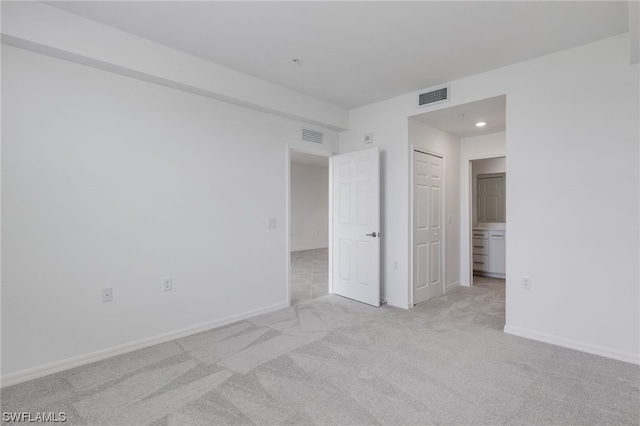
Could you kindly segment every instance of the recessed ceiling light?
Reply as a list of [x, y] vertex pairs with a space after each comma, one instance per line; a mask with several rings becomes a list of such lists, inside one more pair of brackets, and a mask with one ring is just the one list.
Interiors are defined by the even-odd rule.
[[478, 127], [484, 127], [486, 124], [486, 122], [477, 122], [475, 125]]

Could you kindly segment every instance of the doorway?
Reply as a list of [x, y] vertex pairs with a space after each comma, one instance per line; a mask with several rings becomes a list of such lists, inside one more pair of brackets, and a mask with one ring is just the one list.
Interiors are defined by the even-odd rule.
[[327, 295], [329, 290], [329, 158], [325, 156], [291, 150], [289, 157], [289, 250], [289, 296], [291, 305], [307, 302], [313, 299]]
[[[420, 113], [409, 118], [409, 143], [411, 151], [415, 148], [428, 150], [434, 153], [442, 153], [447, 160], [446, 169], [446, 196], [443, 201], [443, 225], [447, 236], [443, 239], [444, 251], [443, 277], [445, 293], [456, 286], [473, 286], [472, 230], [474, 225], [471, 210], [472, 204], [471, 195], [472, 179], [471, 164], [472, 160], [506, 156], [506, 94], [467, 103]], [[413, 262], [415, 246], [411, 240], [410, 245], [411, 255], [409, 262]], [[413, 284], [410, 282], [410, 306], [413, 301]], [[414, 237], [413, 222], [409, 228], [410, 240]], [[411, 220], [414, 220], [413, 204], [411, 210]], [[409, 270], [413, 271], [414, 267], [411, 263]], [[413, 180], [413, 170], [409, 177]], [[411, 182], [409, 190], [413, 190]]]
[[[287, 299], [289, 303], [303, 303], [329, 293], [345, 297], [374, 306], [380, 306], [380, 156], [378, 148], [371, 148], [350, 153], [333, 155], [332, 153], [287, 146], [286, 155], [286, 267]], [[326, 194], [327, 202], [318, 204], [314, 209], [308, 208], [325, 195], [309, 196], [310, 190], [297, 191], [296, 169], [299, 165], [308, 170], [310, 165], [326, 169], [320, 177], [312, 179], [319, 192]], [[294, 229], [298, 221], [303, 222], [301, 228], [307, 237], [301, 244]], [[294, 254], [292, 264], [292, 253], [308, 250], [319, 250], [315, 252]], [[313, 215], [318, 219], [309, 225], [309, 219]], [[325, 229], [328, 239], [320, 241]], [[304, 212], [299, 215], [298, 206]], [[328, 260], [324, 261], [325, 252]], [[296, 192], [303, 195], [297, 197]]]
[[472, 285], [479, 283], [485, 283], [492, 280], [504, 286], [506, 271], [506, 240], [507, 236], [506, 227], [506, 187], [507, 183], [506, 164], [506, 156], [476, 159], [470, 161], [471, 195], [470, 203], [471, 229], [471, 257]]

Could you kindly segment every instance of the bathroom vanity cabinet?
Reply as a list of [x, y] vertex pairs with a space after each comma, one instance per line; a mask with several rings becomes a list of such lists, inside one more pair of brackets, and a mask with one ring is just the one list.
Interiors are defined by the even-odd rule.
[[474, 229], [472, 234], [473, 236], [472, 244], [473, 252], [473, 267], [474, 273], [500, 278], [505, 278], [506, 266], [506, 231], [502, 230], [496, 230]]

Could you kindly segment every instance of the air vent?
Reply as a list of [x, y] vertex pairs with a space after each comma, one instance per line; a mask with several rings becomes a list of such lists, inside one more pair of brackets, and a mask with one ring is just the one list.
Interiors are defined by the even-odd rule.
[[418, 95], [418, 107], [423, 107], [428, 105], [432, 105], [438, 103], [444, 102], [449, 100], [449, 86], [445, 86], [437, 89], [426, 92], [420, 93]]
[[322, 144], [324, 135], [322, 132], [319, 132], [314, 130], [306, 129], [302, 128], [302, 140], [304, 141]]

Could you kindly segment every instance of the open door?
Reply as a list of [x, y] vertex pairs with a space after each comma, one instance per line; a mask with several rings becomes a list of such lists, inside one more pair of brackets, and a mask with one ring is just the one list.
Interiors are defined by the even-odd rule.
[[379, 154], [378, 147], [346, 154], [336, 155], [331, 158], [332, 188], [332, 219], [333, 223], [332, 254], [332, 269], [333, 293], [374, 306], [380, 306], [380, 185]]

